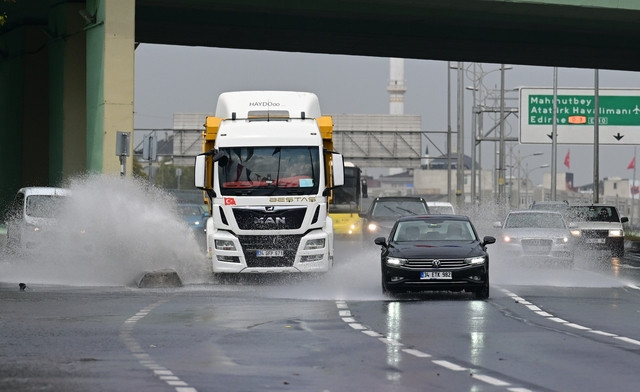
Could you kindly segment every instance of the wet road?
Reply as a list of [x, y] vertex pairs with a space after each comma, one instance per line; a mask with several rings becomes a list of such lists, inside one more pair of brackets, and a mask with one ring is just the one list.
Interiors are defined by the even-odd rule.
[[152, 289], [92, 285], [88, 287], [51, 284], [29, 284], [26, 291], [19, 291], [17, 283], [4, 281], [0, 273], [0, 390], [25, 391], [272, 391], [423, 391], [636, 391], [640, 378], [637, 368], [640, 358], [640, 267], [640, 262], [631, 256], [624, 260], [579, 260], [574, 270], [516, 267], [492, 263], [491, 299], [483, 302], [469, 295], [443, 293], [392, 299], [381, 296], [376, 250], [363, 250], [352, 244], [338, 244], [336, 267], [326, 276], [308, 279], [245, 280], [228, 285], [204, 281], [178, 288]]

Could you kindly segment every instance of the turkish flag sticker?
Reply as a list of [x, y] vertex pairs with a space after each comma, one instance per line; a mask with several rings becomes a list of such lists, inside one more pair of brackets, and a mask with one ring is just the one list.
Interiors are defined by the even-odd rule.
[[236, 205], [235, 199], [233, 198], [226, 198], [225, 196], [224, 201], [224, 205], [227, 206], [232, 205]]

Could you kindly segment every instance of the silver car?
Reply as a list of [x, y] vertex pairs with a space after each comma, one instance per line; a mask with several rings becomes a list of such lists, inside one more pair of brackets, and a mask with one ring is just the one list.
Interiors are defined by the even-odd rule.
[[562, 214], [557, 212], [540, 210], [524, 210], [522, 211], [513, 211], [508, 214], [504, 222], [495, 222], [494, 227], [502, 229], [495, 249], [497, 250], [499, 258], [505, 262], [522, 262], [526, 263], [537, 262], [546, 262], [564, 265], [569, 267], [573, 266], [574, 256], [574, 241], [569, 228]]

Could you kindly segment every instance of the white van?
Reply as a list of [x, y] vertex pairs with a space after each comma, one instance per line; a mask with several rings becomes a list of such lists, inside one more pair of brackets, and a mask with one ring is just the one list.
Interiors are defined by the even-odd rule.
[[42, 243], [43, 238], [49, 238], [57, 223], [57, 217], [64, 203], [70, 194], [70, 190], [64, 188], [48, 187], [25, 187], [18, 191], [11, 207], [7, 221], [7, 231], [6, 244], [9, 249], [30, 249], [35, 248]]
[[434, 214], [448, 214], [455, 215], [455, 210], [452, 204], [448, 202], [431, 201], [427, 201], [427, 205], [429, 209], [429, 213]]

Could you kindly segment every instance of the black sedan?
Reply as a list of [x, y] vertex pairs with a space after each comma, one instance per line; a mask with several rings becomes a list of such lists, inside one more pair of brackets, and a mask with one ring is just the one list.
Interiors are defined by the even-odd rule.
[[438, 290], [474, 292], [476, 298], [485, 299], [489, 297], [489, 257], [486, 251], [486, 245], [495, 243], [496, 239], [486, 235], [481, 241], [469, 217], [458, 215], [424, 215], [403, 217], [397, 220], [388, 238], [382, 237], [375, 238], [375, 243], [381, 246], [381, 258], [382, 288], [384, 293], [391, 294], [413, 291], [431, 291]]

